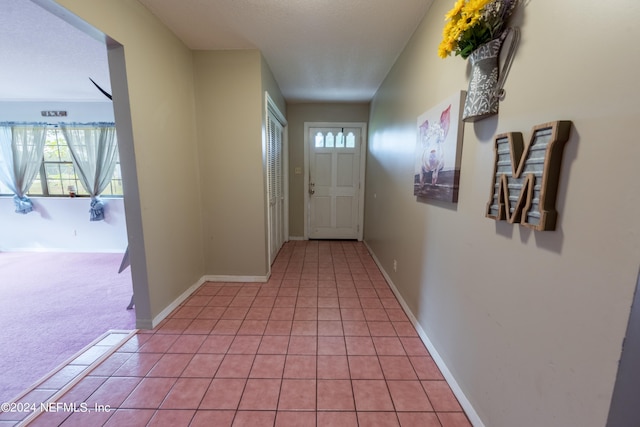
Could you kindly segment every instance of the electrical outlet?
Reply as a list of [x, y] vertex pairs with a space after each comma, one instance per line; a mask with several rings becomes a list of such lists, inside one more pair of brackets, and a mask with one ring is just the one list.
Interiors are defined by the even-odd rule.
[[394, 259], [393, 262], [393, 268], [394, 272], [397, 272], [397, 260]]

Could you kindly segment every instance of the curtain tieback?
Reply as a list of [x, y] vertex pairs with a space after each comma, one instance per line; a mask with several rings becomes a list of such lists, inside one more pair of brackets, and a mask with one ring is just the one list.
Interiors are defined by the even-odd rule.
[[14, 200], [15, 210], [16, 213], [26, 214], [33, 211], [33, 204], [31, 200], [26, 196], [22, 196], [14, 195], [13, 200]]
[[101, 221], [105, 219], [104, 213], [104, 209], [105, 203], [97, 196], [91, 198], [90, 219], [90, 221]]

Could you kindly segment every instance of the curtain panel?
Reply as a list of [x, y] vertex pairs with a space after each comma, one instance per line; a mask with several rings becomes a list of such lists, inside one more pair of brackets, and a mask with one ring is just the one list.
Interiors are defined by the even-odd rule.
[[1, 122], [0, 127], [0, 181], [14, 193], [15, 213], [27, 214], [33, 210], [33, 203], [26, 195], [41, 167], [46, 137], [46, 123], [29, 123]]
[[64, 137], [70, 149], [73, 161], [76, 166], [80, 181], [84, 188], [91, 195], [90, 221], [99, 221], [104, 220], [104, 203], [99, 196], [110, 183], [118, 157], [116, 132], [114, 123], [88, 123], [84, 124], [76, 123], [59, 123]]

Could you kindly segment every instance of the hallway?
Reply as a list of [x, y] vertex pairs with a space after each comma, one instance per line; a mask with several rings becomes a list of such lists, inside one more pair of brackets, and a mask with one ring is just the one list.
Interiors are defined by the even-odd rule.
[[470, 423], [364, 245], [359, 242], [299, 241], [285, 243], [276, 260], [268, 283], [205, 283], [153, 331], [140, 331], [57, 401], [85, 403], [92, 409], [96, 403], [109, 410], [101, 412], [51, 412], [40, 415], [29, 425], [36, 426], [135, 426], [332, 426], [470, 427]]

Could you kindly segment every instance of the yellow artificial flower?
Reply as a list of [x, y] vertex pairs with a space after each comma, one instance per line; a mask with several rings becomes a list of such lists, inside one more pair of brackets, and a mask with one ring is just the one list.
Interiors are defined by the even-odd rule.
[[473, 27], [482, 17], [481, 11], [475, 11], [467, 14], [463, 12], [462, 17], [458, 22], [458, 26], [461, 33]]
[[460, 38], [463, 32], [459, 24], [453, 26], [450, 32], [450, 36], [449, 40], [453, 43], [457, 42]]
[[438, 56], [443, 59], [447, 57], [450, 53], [451, 52], [447, 50], [446, 47], [444, 47], [442, 43], [441, 43], [438, 49]]
[[455, 4], [453, 8], [445, 15], [445, 21], [447, 21], [451, 19], [460, 13], [460, 12], [465, 5], [465, 0], [458, 0]]
[[484, 8], [491, 0], [469, 0], [464, 6], [462, 12], [464, 14], [471, 15], [475, 13], [481, 13]]
[[454, 25], [453, 21], [451, 21], [446, 23], [443, 29], [443, 39], [450, 39], [452, 36], [452, 30], [454, 29]]
[[[445, 23], [442, 34], [442, 40], [438, 48], [438, 55], [443, 58], [453, 53], [466, 59], [472, 51], [482, 44], [491, 40], [500, 35], [512, 10], [520, 0], [455, 0], [454, 6], [445, 16]], [[507, 13], [496, 13], [504, 7]]]

